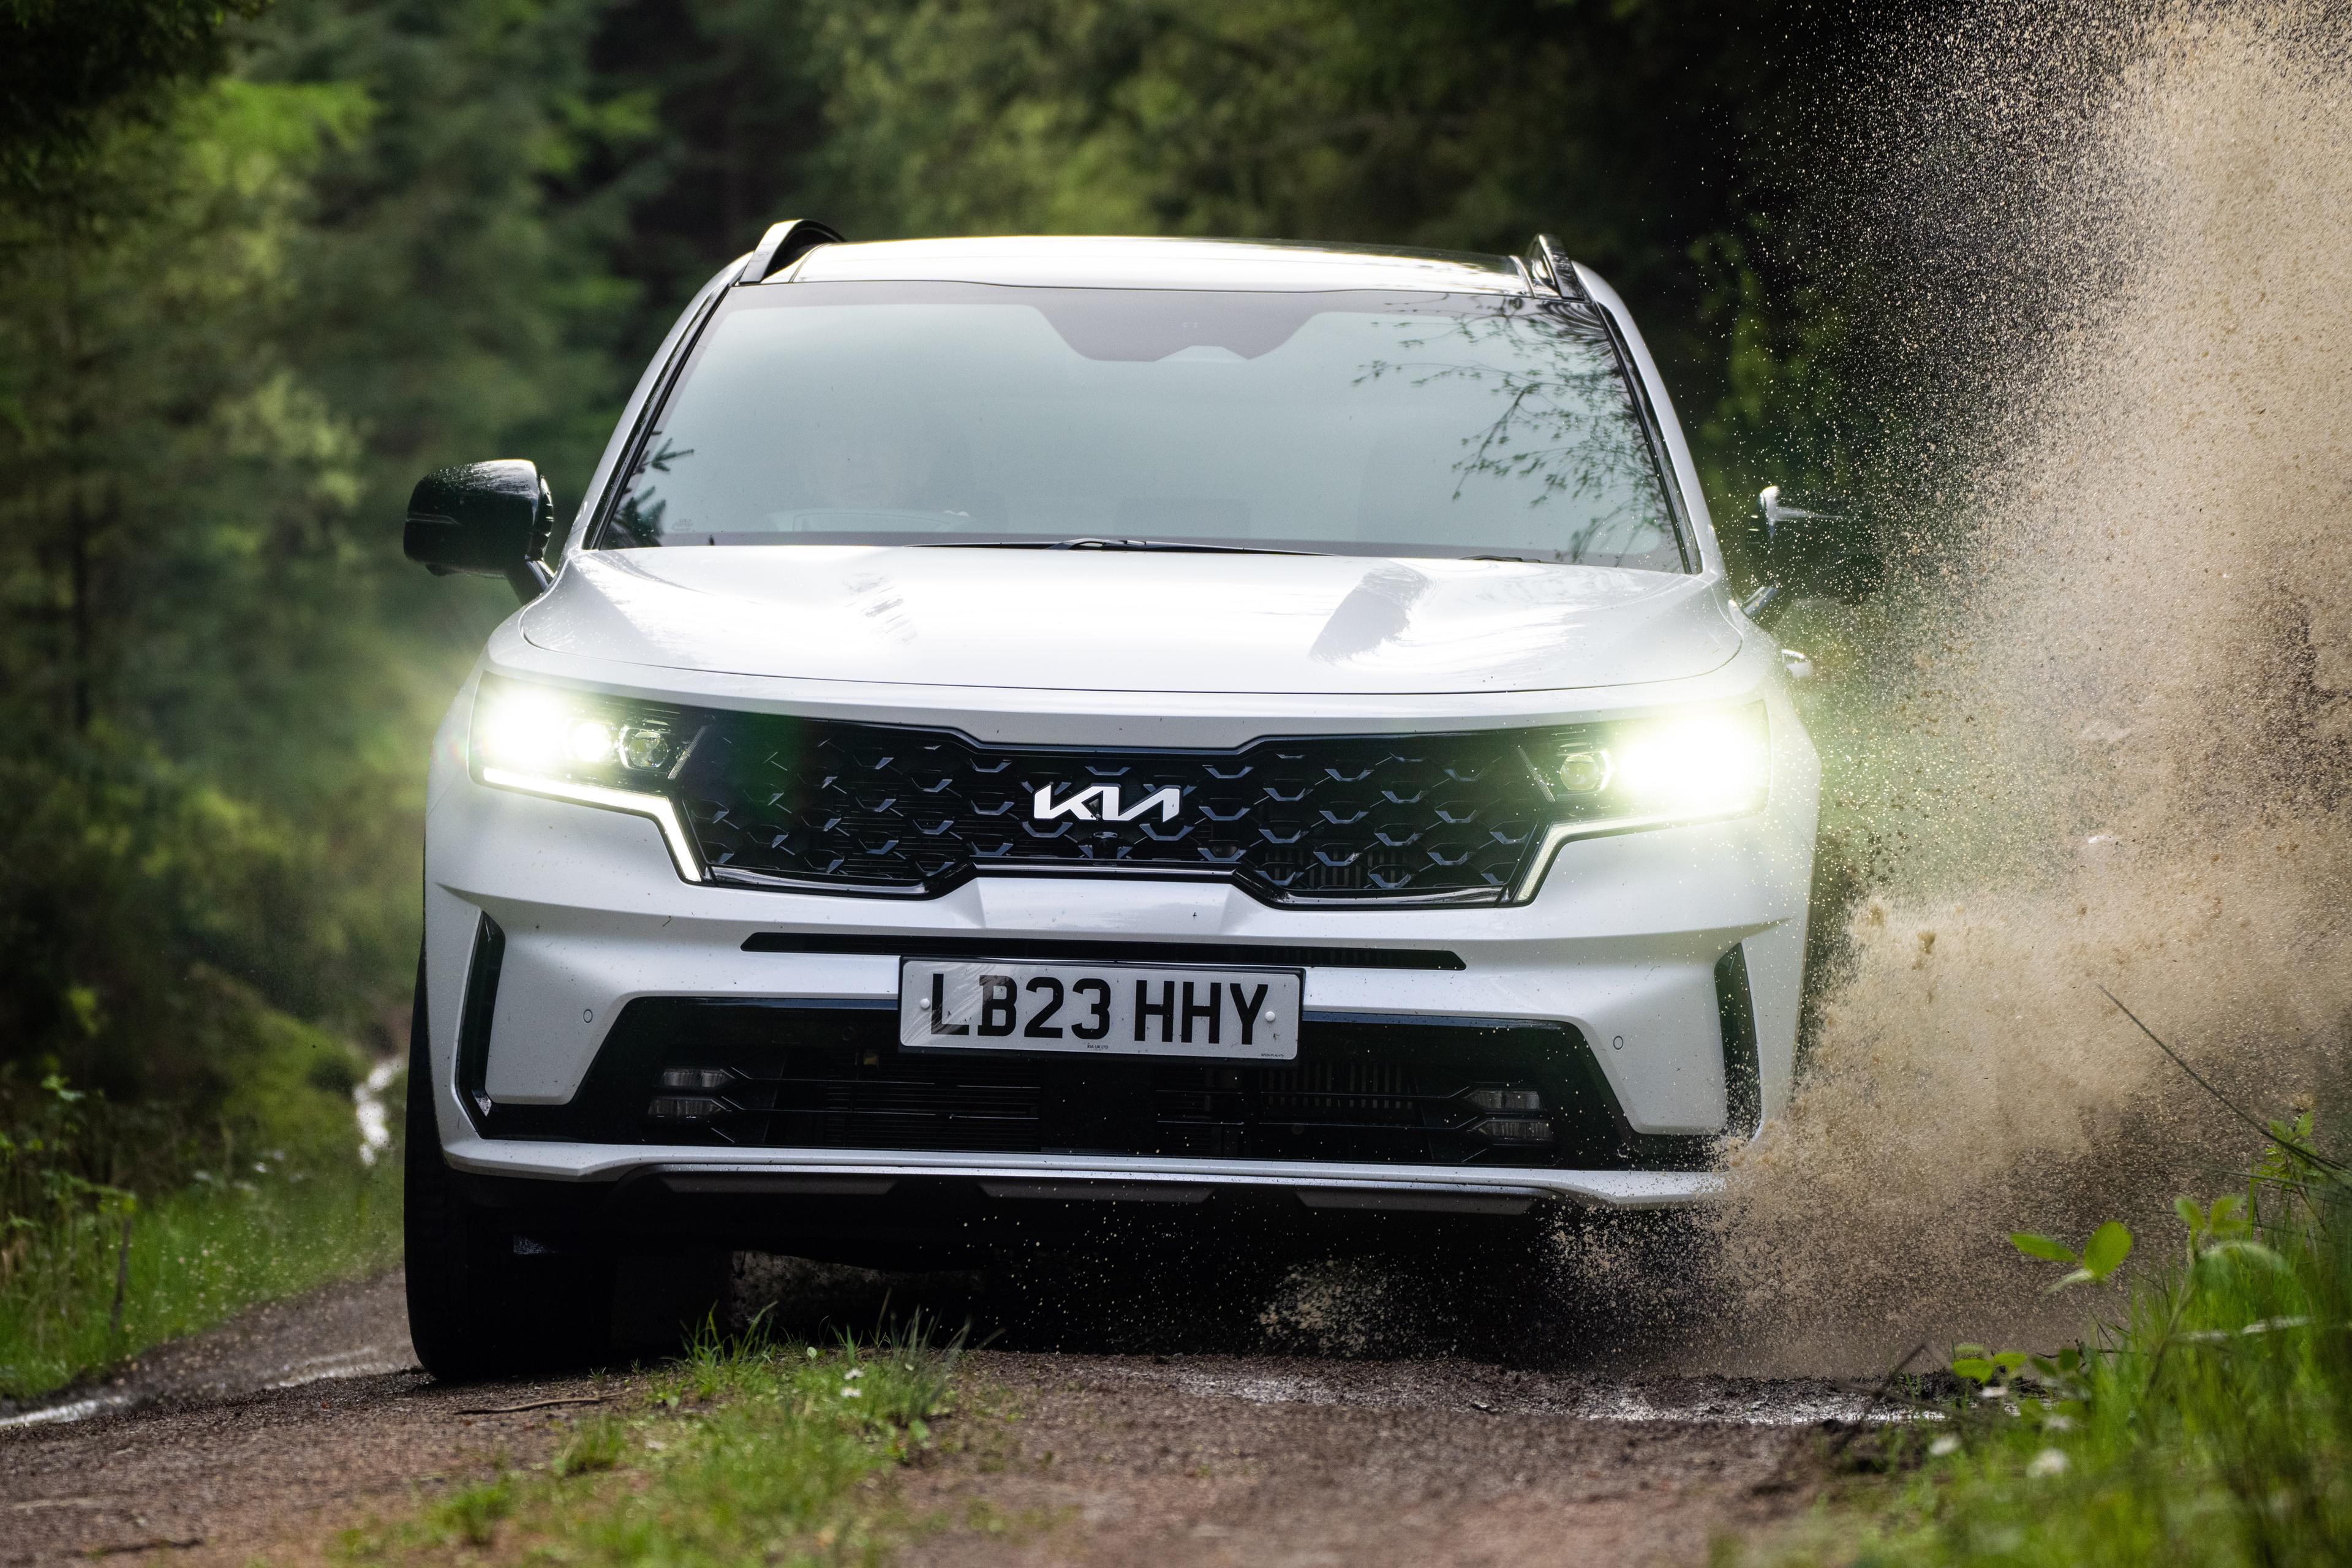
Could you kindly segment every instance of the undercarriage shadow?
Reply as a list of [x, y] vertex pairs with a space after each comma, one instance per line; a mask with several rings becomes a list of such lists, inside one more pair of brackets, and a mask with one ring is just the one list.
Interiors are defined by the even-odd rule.
[[1378, 1360], [1453, 1357], [1553, 1372], [1669, 1363], [1705, 1329], [1708, 1251], [1703, 1228], [1680, 1216], [1568, 1210], [1499, 1221], [1447, 1215], [1375, 1215], [1336, 1233], [1284, 1225], [1122, 1225], [1116, 1215], [1076, 1236], [1063, 1233], [971, 1270], [888, 1271], [747, 1252], [734, 1258], [725, 1317], [739, 1329], [759, 1315], [772, 1331], [809, 1341], [870, 1334], [921, 1319], [937, 1331], [1003, 1350], [1101, 1354], [1261, 1354]]

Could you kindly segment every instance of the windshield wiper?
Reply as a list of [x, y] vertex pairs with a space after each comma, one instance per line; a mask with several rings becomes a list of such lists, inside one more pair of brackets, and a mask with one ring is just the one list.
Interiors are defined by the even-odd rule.
[[922, 541], [910, 546], [920, 548], [975, 548], [1160, 552], [1257, 553], [1297, 555], [1322, 555], [1329, 552], [1258, 545], [1116, 537], [1084, 536], [1056, 540], [1029, 539], [950, 539]]

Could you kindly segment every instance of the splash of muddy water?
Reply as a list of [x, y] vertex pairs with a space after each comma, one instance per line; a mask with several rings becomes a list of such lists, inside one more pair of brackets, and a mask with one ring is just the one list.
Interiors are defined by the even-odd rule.
[[[1946, 302], [2015, 335], [1941, 399], [1941, 434], [1980, 457], [1922, 458], [1919, 487], [1945, 510], [1941, 542], [1915, 567], [1916, 632], [1876, 710], [1901, 716], [1874, 760], [1903, 784], [1908, 837], [1853, 919], [1849, 971], [1824, 999], [1809, 1073], [1787, 1121], [1738, 1163], [1722, 1231], [1743, 1342], [1778, 1364], [1858, 1368], [1920, 1340], [2058, 1333], [2080, 1319], [2033, 1305], [2043, 1273], [2016, 1258], [2000, 1237], [2016, 1226], [2074, 1227], [2125, 1212], [2167, 1240], [2158, 1215], [2175, 1193], [2220, 1190], [2256, 1142], [2200, 1095], [2100, 994], [2105, 984], [2230, 1089], [2266, 1114], [2341, 1079], [2352, 984], [2352, 802], [2345, 789], [2352, 696], [2352, 78], [2338, 8], [2278, 5], [2150, 11], [2083, 32], [2047, 20], [1939, 37], [1934, 134], [1895, 182], [1900, 206], [1953, 224], [2000, 261]], [[2040, 139], [2000, 119], [2024, 101], [2053, 129]], [[1965, 175], [1937, 148], [1966, 148]]]

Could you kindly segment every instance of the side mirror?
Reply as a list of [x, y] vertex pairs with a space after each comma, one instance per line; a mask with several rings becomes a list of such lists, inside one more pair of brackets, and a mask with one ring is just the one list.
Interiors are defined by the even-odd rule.
[[436, 469], [424, 478], [413, 490], [404, 531], [404, 552], [438, 575], [460, 573], [504, 577], [526, 604], [542, 594], [552, 578], [541, 560], [552, 531], [554, 511], [551, 491], [531, 461], [505, 459]]
[[1864, 526], [1840, 512], [1804, 509], [1782, 501], [1780, 486], [1772, 485], [1760, 491], [1765, 582], [1741, 606], [1750, 619], [1769, 628], [1798, 597], [1830, 597], [1851, 605], [1874, 594], [1884, 582], [1884, 564]]

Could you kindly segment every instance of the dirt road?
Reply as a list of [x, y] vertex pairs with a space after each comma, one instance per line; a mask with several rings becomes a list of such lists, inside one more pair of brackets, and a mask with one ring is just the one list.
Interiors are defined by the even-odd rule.
[[[1616, 1378], [1528, 1372], [1452, 1360], [1371, 1361], [1290, 1356], [979, 1353], [971, 1357], [969, 1409], [958, 1450], [899, 1476], [902, 1499], [923, 1527], [903, 1555], [913, 1563], [1701, 1563], [1715, 1533], [1748, 1528], [1801, 1506], [1818, 1421], [1857, 1415], [1864, 1401], [1845, 1385], [1689, 1377]], [[629, 1390], [628, 1376], [456, 1388], [437, 1385], [413, 1366], [396, 1276], [262, 1310], [215, 1333], [163, 1350], [51, 1420], [16, 1415], [0, 1433], [0, 1564], [35, 1564], [119, 1555], [190, 1563], [310, 1561], [329, 1550], [339, 1530], [495, 1468], [543, 1462], [571, 1421]]]

